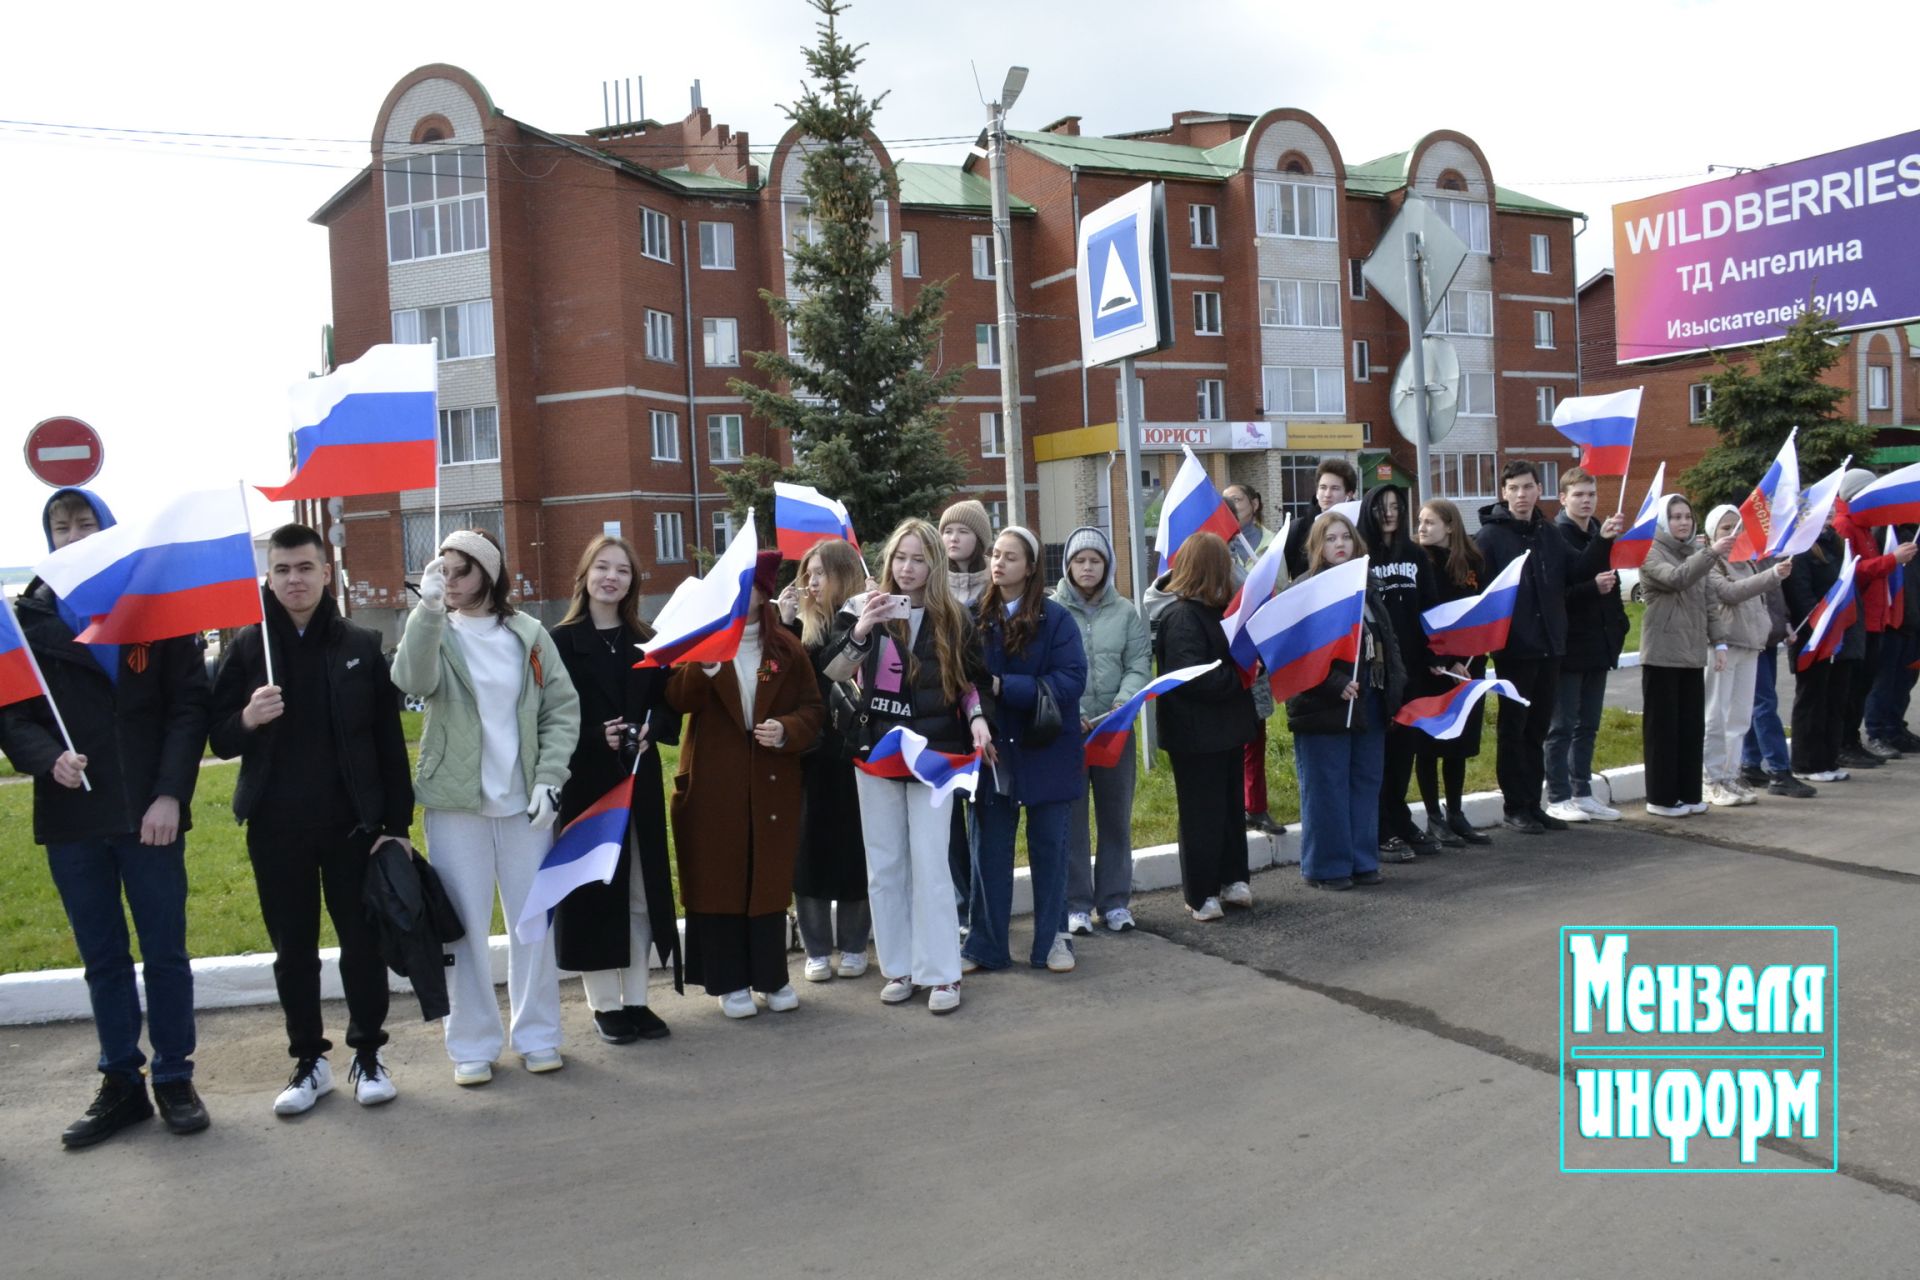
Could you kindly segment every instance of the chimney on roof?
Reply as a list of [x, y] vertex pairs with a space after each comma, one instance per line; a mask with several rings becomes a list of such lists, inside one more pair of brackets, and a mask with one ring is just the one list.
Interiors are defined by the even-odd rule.
[[691, 112], [697, 114], [702, 108], [701, 80], [695, 79], [691, 87]]
[[1076, 115], [1068, 115], [1042, 127], [1041, 132], [1066, 136], [1080, 136], [1080, 117]]

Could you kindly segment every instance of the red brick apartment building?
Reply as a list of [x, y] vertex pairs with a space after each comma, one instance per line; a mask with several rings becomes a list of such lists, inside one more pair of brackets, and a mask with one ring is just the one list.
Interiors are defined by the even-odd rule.
[[[750, 352], [782, 347], [758, 291], [789, 292], [788, 245], [808, 233], [800, 183], [805, 141], [793, 130], [763, 150], [698, 108], [678, 123], [641, 121], [575, 134], [552, 133], [504, 114], [469, 72], [436, 64], [403, 76], [380, 107], [372, 132], [372, 163], [312, 216], [330, 232], [335, 360], [350, 361], [375, 342], [439, 339], [443, 525], [487, 527], [502, 536], [521, 599], [546, 612], [565, 601], [578, 552], [590, 536], [614, 527], [637, 543], [647, 598], [656, 606], [695, 566], [694, 547], [722, 545], [735, 527], [714, 469], [784, 447], [727, 386], [732, 377], [753, 377]], [[1358, 270], [1409, 191], [1436, 202], [1473, 250], [1436, 325], [1461, 354], [1462, 417], [1435, 452], [1435, 486], [1470, 509], [1492, 498], [1499, 464], [1509, 455], [1563, 460], [1569, 451], [1544, 424], [1556, 399], [1576, 389], [1573, 213], [1494, 185], [1490, 164], [1469, 137], [1431, 132], [1408, 151], [1349, 168], [1328, 130], [1305, 112], [1277, 109], [1258, 116], [1181, 112], [1165, 129], [1110, 138], [1082, 136], [1076, 117], [1012, 137], [1009, 166], [1029, 496], [1024, 517], [1056, 545], [1079, 522], [1113, 526], [1115, 373], [1080, 368], [1073, 282], [1077, 215], [1146, 180], [1167, 182], [1178, 342], [1138, 367], [1151, 448], [1148, 482], [1163, 483], [1188, 439], [1220, 478], [1256, 483], [1273, 509], [1305, 509], [1318, 457], [1344, 452], [1376, 483], [1411, 472], [1412, 451], [1389, 426], [1389, 377], [1407, 347], [1404, 322], [1361, 284]], [[877, 138], [871, 153], [892, 184], [877, 227], [896, 247], [882, 296], [906, 305], [925, 281], [952, 279], [942, 361], [971, 364], [952, 404], [951, 437], [975, 492], [1004, 520], [997, 329], [986, 166], [897, 162]], [[370, 623], [396, 625], [410, 580], [433, 551], [431, 490], [347, 500], [346, 555], [353, 607]]]
[[[1713, 353], [1626, 365], [1616, 363], [1614, 272], [1607, 268], [1580, 285], [1579, 344], [1582, 393], [1598, 395], [1639, 386], [1644, 389], [1626, 498], [1627, 507], [1637, 507], [1662, 460], [1666, 461], [1668, 487], [1677, 487], [1678, 477], [1697, 463], [1718, 438], [1704, 420], [1712, 396], [1706, 380], [1720, 367]], [[1880, 469], [1920, 461], [1920, 323], [1839, 335], [1844, 357], [1827, 373], [1826, 381], [1849, 392], [1839, 411], [1846, 417], [1879, 428], [1874, 453], [1859, 464]], [[1752, 348], [1726, 352], [1735, 363], [1751, 359]], [[1603, 497], [1613, 499], [1616, 481], [1607, 480]], [[1806, 484], [1818, 477], [1802, 476]]]

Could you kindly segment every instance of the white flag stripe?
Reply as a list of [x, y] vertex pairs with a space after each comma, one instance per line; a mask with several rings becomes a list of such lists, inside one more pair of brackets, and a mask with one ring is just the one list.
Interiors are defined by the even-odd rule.
[[325, 420], [334, 407], [351, 394], [437, 392], [438, 378], [433, 344], [387, 344], [372, 345], [360, 358], [336, 369], [332, 374], [295, 383], [289, 390], [289, 404], [293, 427], [313, 426]]
[[1438, 631], [1450, 626], [1476, 606], [1483, 597], [1511, 586], [1517, 588], [1531, 554], [1529, 550], [1506, 566], [1482, 592], [1474, 596], [1444, 603], [1426, 611], [1421, 620], [1430, 631]]
[[1571, 397], [1558, 402], [1552, 417], [1555, 427], [1607, 418], [1637, 418], [1641, 403], [1643, 389], [1637, 387], [1618, 392], [1595, 396]]
[[150, 517], [123, 522], [56, 551], [37, 567], [36, 572], [57, 594], [64, 595], [139, 548], [211, 541], [250, 532], [245, 498], [238, 484], [211, 490], [192, 491], [178, 495]]

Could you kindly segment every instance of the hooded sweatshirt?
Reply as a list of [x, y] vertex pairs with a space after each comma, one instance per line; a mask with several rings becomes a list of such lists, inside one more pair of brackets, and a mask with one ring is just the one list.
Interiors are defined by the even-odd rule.
[[[1707, 579], [1709, 606], [1709, 634], [1712, 645], [1757, 652], [1766, 648], [1771, 625], [1766, 594], [1777, 591], [1782, 581], [1769, 566], [1752, 560], [1735, 562], [1718, 559]], [[1711, 511], [1702, 532], [1709, 541], [1727, 515], [1739, 516], [1737, 508], [1724, 503]]]
[[[51, 530], [51, 510], [56, 501], [67, 495], [77, 495], [84, 499], [93, 511], [100, 531], [112, 528], [117, 522], [103, 499], [89, 490], [76, 487], [58, 489], [43, 506], [42, 525], [49, 553], [55, 550]], [[85, 647], [100, 664], [109, 681], [118, 683], [119, 646], [115, 644], [90, 644]], [[55, 606], [59, 616], [76, 636], [88, 626], [90, 621], [69, 607], [65, 601], [55, 596]]]

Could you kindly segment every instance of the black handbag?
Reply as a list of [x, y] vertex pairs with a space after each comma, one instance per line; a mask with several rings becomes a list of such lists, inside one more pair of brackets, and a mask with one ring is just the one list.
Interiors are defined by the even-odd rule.
[[1029, 721], [1026, 733], [1022, 736], [1021, 745], [1029, 748], [1040, 749], [1051, 745], [1059, 736], [1064, 725], [1060, 709], [1050, 687], [1044, 680], [1035, 679], [1036, 702]]

